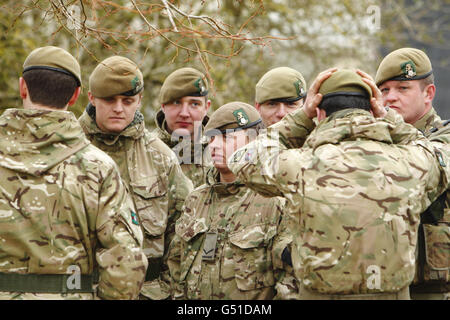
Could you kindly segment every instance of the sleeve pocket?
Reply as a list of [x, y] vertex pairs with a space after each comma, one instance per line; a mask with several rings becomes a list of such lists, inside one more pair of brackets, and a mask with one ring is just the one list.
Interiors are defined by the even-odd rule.
[[450, 281], [449, 273], [450, 269], [450, 225], [446, 223], [442, 223], [437, 225], [425, 224], [423, 225], [424, 229], [426, 260], [429, 270], [428, 280]]

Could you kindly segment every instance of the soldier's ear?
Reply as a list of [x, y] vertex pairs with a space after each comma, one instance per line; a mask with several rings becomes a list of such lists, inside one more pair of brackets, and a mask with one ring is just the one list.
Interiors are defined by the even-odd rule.
[[23, 77], [20, 77], [19, 80], [19, 89], [20, 95], [22, 99], [26, 99], [28, 95], [28, 89], [25, 81]]
[[434, 98], [436, 92], [436, 88], [434, 84], [429, 84], [423, 89], [425, 103], [431, 103]]
[[88, 98], [90, 103], [94, 106], [95, 106], [94, 102], [94, 98], [95, 98], [89, 90], [88, 94]]
[[255, 109], [259, 112], [260, 112], [261, 104], [260, 104], [256, 102], [255, 103]]
[[316, 108], [317, 118], [319, 122], [324, 119], [326, 118], [326, 111], [322, 109]]
[[72, 96], [68, 102], [68, 106], [70, 106], [74, 104], [77, 100], [81, 93], [81, 88], [80, 86], [76, 88]]

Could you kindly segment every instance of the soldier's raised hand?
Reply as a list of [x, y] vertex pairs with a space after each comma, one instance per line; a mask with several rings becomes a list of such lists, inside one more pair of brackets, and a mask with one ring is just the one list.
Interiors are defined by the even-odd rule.
[[308, 91], [307, 94], [303, 109], [305, 113], [310, 119], [314, 118], [317, 114], [316, 109], [319, 105], [322, 100], [322, 94], [318, 93], [319, 89], [323, 82], [331, 76], [338, 68], [330, 68], [320, 73], [313, 82]]
[[370, 75], [366, 73], [361, 70], [357, 69], [356, 71], [362, 78], [362, 80], [370, 86], [372, 90], [373, 95], [370, 99], [373, 115], [378, 118], [383, 118], [386, 116], [387, 112], [383, 105], [382, 96], [381, 92], [376, 85], [373, 79]]

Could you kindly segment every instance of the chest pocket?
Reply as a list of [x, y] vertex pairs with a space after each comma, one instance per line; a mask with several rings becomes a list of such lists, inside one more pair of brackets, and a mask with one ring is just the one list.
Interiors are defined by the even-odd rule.
[[222, 277], [226, 279], [230, 277], [231, 273], [234, 274], [236, 284], [239, 289], [244, 291], [257, 289], [274, 285], [274, 280], [272, 264], [272, 256], [271, 252], [272, 246], [272, 240], [277, 231], [277, 226], [269, 224], [260, 224], [246, 227], [229, 235], [230, 249], [230, 255], [226, 255], [227, 259], [232, 255], [232, 263], [224, 264], [229, 266], [223, 269]]
[[161, 236], [165, 231], [167, 226], [168, 216], [168, 208], [167, 185], [166, 181], [160, 175], [154, 175], [141, 180], [132, 182], [130, 184], [132, 190], [132, 194], [140, 220], [145, 232], [146, 233], [152, 236]]

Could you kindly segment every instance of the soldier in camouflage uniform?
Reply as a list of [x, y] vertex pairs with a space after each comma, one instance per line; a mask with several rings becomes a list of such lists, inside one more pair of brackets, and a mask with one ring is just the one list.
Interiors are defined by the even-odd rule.
[[[281, 228], [280, 221], [284, 203], [282, 198], [265, 198], [246, 187], [231, 173], [226, 164], [227, 157], [239, 147], [244, 145], [256, 136], [259, 129], [263, 127], [258, 113], [252, 106], [241, 102], [231, 102], [221, 107], [213, 113], [205, 129], [205, 135], [210, 137], [209, 148], [214, 166], [208, 173], [206, 184], [195, 189], [186, 200], [183, 214], [176, 224], [176, 234], [169, 248], [169, 268], [175, 284], [179, 286], [179, 295], [175, 298], [194, 299], [272, 299], [275, 294], [275, 284], [277, 280], [275, 265], [280, 265], [281, 256], [273, 251], [275, 237]], [[282, 292], [279, 297], [283, 298], [288, 293]]]
[[159, 139], [153, 136], [145, 129], [143, 114], [139, 111], [144, 83], [142, 74], [136, 64], [127, 58], [119, 56], [114, 56], [106, 59], [97, 66], [92, 73], [89, 80], [89, 104], [79, 120], [84, 131], [92, 143], [111, 156], [118, 165], [123, 180], [130, 191], [140, 221], [144, 232], [144, 240], [143, 249], [149, 261], [149, 265], [146, 277], [146, 281], [142, 287], [141, 298], [160, 299], [168, 298], [170, 294], [169, 287], [166, 283], [167, 267], [165, 261], [165, 255], [169, 243], [174, 231], [174, 224], [181, 211], [184, 200], [193, 187], [191, 182], [183, 173], [173, 152]]
[[79, 64], [66, 50], [50, 46], [36, 49], [25, 59], [23, 76], [20, 80], [20, 91], [24, 109], [7, 109], [0, 119], [0, 299], [94, 299], [95, 284], [98, 280], [97, 296], [104, 299], [132, 299], [137, 297], [145, 277], [147, 261], [141, 248], [143, 235], [136, 219], [132, 204], [115, 163], [109, 156], [92, 145], [86, 137], [73, 113], [66, 111], [68, 106], [74, 104], [80, 93], [81, 78]]
[[302, 106], [306, 95], [306, 83], [301, 73], [294, 69], [287, 67], [279, 67], [270, 70], [262, 76], [256, 85], [255, 92], [255, 107], [261, 115], [262, 120], [266, 127], [278, 122], [287, 114], [294, 111]]
[[[291, 206], [297, 208], [296, 216], [289, 228], [294, 235], [291, 257], [296, 275], [301, 283], [300, 299], [409, 299], [408, 287], [414, 278], [415, 262], [414, 255], [420, 213], [445, 190], [448, 183], [442, 166], [450, 164], [447, 157], [442, 158], [442, 165], [437, 160], [432, 145], [415, 128], [404, 123], [401, 117], [391, 109], [384, 119], [377, 119], [369, 111], [382, 115], [380, 105], [381, 95], [374, 84], [365, 74], [347, 70], [334, 70], [321, 73], [310, 88], [304, 107], [286, 116], [278, 125], [286, 127], [281, 132], [276, 130], [277, 124], [268, 128], [267, 136], [260, 136], [253, 142], [238, 150], [229, 158], [228, 166], [245, 184], [264, 195], [285, 197]], [[304, 145], [301, 149], [286, 149], [291, 143]], [[311, 120], [317, 114], [319, 122], [317, 128]]]
[[[255, 89], [255, 107], [258, 111], [265, 126], [268, 127], [280, 121], [287, 114], [291, 113], [299, 108], [303, 105], [306, 95], [307, 86], [302, 74], [296, 70], [288, 67], [277, 67], [266, 72], [257, 83]], [[282, 292], [291, 293], [289, 297], [284, 296], [284, 298], [296, 298], [295, 292], [298, 292], [299, 285], [296, 280], [291, 266], [285, 264], [282, 269], [285, 273], [277, 284], [277, 291]], [[292, 233], [284, 233], [285, 240], [276, 243], [283, 246], [289, 245], [292, 241]], [[284, 221], [289, 218], [288, 208], [285, 208]]]
[[[427, 138], [435, 131], [442, 127], [444, 123], [433, 108], [432, 103], [436, 90], [431, 62], [425, 52], [414, 48], [403, 48], [394, 51], [387, 55], [380, 64], [375, 80], [382, 93], [384, 105], [400, 112], [406, 122], [411, 124], [424, 133]], [[410, 290], [412, 299], [450, 299], [450, 193], [442, 195], [427, 211], [422, 214], [421, 223], [419, 227], [415, 278]]]
[[161, 108], [157, 113], [155, 117], [155, 123], [157, 128], [152, 132], [163, 141], [174, 151], [177, 156], [182, 169], [185, 174], [193, 183], [195, 188], [205, 183], [206, 175], [208, 170], [212, 165], [210, 158], [208, 157], [209, 153], [205, 150], [206, 144], [201, 141], [203, 127], [208, 121], [207, 113], [210, 107], [211, 103], [207, 97], [208, 91], [208, 83], [204, 74], [193, 68], [182, 68], [173, 72], [167, 77], [162, 86], [159, 97]]

